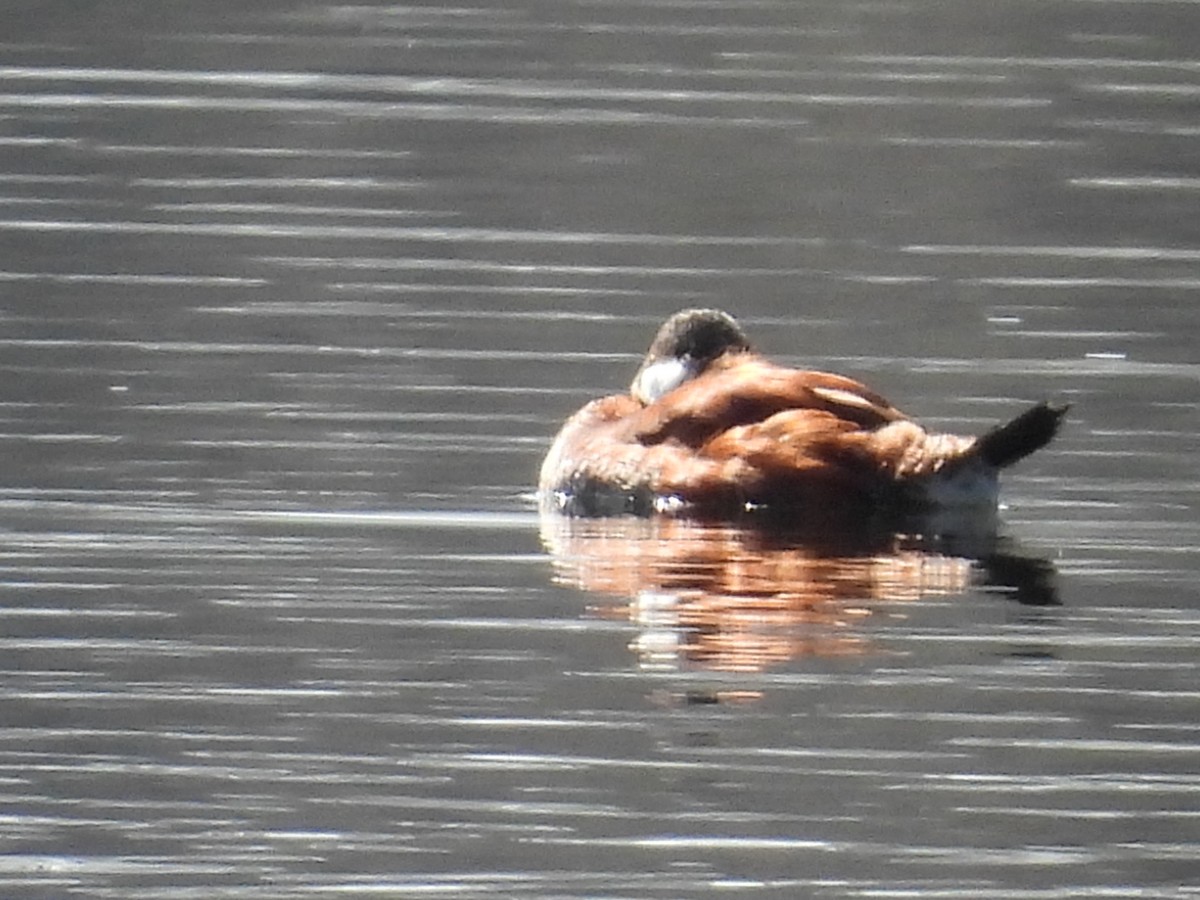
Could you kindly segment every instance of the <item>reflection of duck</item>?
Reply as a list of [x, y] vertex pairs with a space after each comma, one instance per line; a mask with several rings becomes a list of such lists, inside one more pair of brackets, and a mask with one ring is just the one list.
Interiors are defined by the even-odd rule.
[[675, 518], [582, 518], [543, 513], [541, 532], [561, 584], [628, 599], [628, 603], [602, 612], [632, 619], [640, 629], [633, 646], [643, 666], [658, 668], [690, 666], [723, 671], [758, 671], [798, 657], [860, 655], [874, 651], [860, 628], [865, 619], [892, 604], [963, 592], [974, 583], [1015, 596], [1018, 601], [1042, 605], [1056, 603], [1052, 567], [1045, 561], [1008, 552], [987, 527], [930, 542], [883, 531], [779, 531]]
[[543, 463], [539, 487], [547, 505], [565, 512], [591, 515], [676, 511], [725, 516], [753, 508], [847, 508], [995, 507], [998, 471], [1045, 445], [1055, 435], [1066, 407], [1039, 403], [1006, 424], [977, 437], [929, 433], [864, 385], [839, 375], [780, 367], [753, 353], [743, 331], [731, 317], [717, 310], [685, 310], [670, 318], [659, 331], [627, 394], [610, 396], [589, 403], [565, 423]]

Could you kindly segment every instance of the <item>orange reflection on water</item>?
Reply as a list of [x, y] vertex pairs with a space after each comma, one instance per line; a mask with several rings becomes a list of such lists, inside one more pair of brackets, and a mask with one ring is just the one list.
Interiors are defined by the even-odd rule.
[[558, 583], [627, 600], [597, 609], [600, 615], [626, 617], [638, 625], [641, 632], [631, 645], [643, 667], [662, 669], [690, 666], [722, 671], [758, 671], [803, 656], [855, 656], [877, 651], [858, 626], [886, 607], [891, 614], [902, 614], [901, 604], [921, 598], [963, 592], [971, 583], [975, 568], [974, 558], [921, 549], [919, 540], [892, 534], [818, 536], [752, 527], [662, 517], [585, 519], [546, 514], [542, 519], [541, 537], [552, 557]]

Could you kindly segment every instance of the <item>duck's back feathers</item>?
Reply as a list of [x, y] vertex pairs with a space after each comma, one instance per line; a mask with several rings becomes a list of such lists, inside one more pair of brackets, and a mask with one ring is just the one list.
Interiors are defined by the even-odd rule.
[[669, 401], [650, 404], [637, 414], [631, 425], [631, 437], [647, 445], [675, 439], [695, 448], [731, 428], [765, 421], [775, 414], [788, 410], [822, 410], [862, 428], [873, 428], [906, 418], [881, 396], [852, 379], [829, 373], [789, 369], [771, 363], [753, 354], [739, 354], [711, 366], [701, 375], [683, 384], [670, 393]]

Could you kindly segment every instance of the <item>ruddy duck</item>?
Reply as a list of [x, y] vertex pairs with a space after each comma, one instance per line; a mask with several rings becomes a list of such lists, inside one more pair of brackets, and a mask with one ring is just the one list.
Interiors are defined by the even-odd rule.
[[660, 328], [627, 393], [590, 401], [564, 424], [543, 462], [538, 483], [544, 507], [571, 514], [594, 515], [665, 512], [724, 517], [759, 508], [820, 514], [832, 509], [914, 510], [949, 507], [996, 508], [998, 472], [1050, 442], [1068, 407], [1043, 402], [977, 437], [930, 433], [864, 385], [842, 375], [786, 368], [756, 355], [737, 321], [718, 309], [688, 309], [671, 316]]

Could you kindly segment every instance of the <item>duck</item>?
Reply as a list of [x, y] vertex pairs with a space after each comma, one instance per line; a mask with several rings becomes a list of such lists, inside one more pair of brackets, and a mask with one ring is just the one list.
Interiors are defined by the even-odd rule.
[[537, 491], [542, 510], [586, 516], [671, 514], [726, 518], [761, 509], [815, 517], [829, 512], [910, 511], [938, 509], [997, 509], [1000, 472], [1051, 442], [1070, 406], [1043, 401], [979, 435], [958, 435], [927, 430], [871, 388], [845, 375], [786, 367], [756, 353], [738, 321], [719, 309], [697, 308], [678, 311], [660, 326], [626, 392], [592, 400], [564, 422], [542, 462]]

